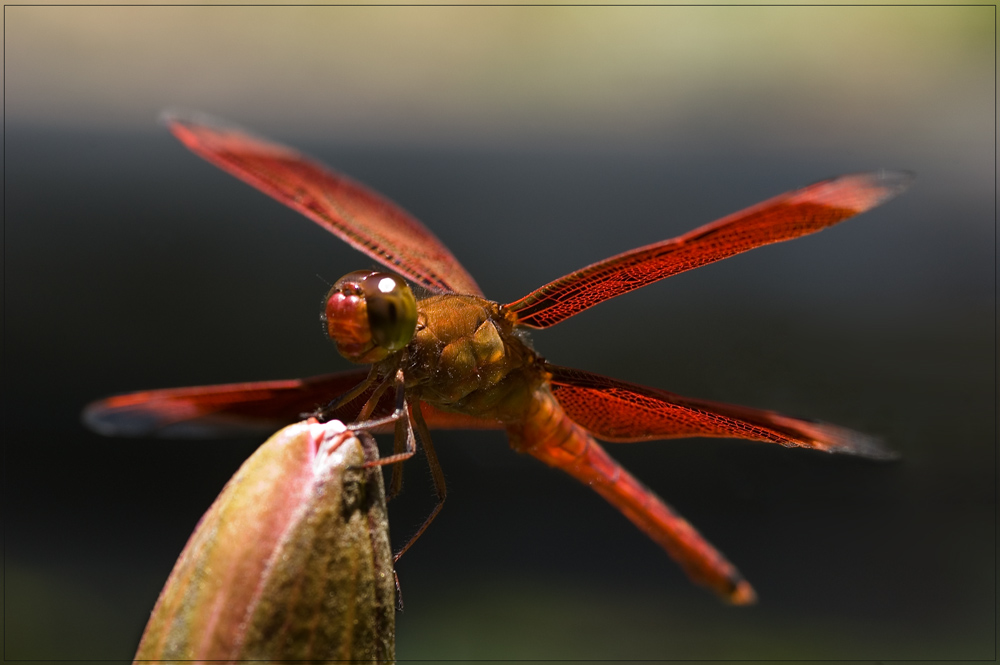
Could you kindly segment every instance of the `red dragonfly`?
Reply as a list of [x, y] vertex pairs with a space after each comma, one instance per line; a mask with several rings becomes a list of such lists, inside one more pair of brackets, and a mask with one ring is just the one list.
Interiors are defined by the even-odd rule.
[[[893, 456], [872, 437], [829, 424], [798, 419], [763, 410], [686, 397], [547, 362], [531, 348], [522, 330], [547, 328], [600, 303], [659, 280], [757, 247], [813, 233], [877, 206], [904, 190], [912, 179], [909, 173], [882, 171], [841, 176], [786, 193], [675, 238], [631, 250], [573, 272], [505, 305], [485, 299], [475, 281], [441, 242], [419, 222], [391, 201], [289, 148], [206, 118], [174, 115], [165, 119], [171, 132], [193, 152], [308, 217], [393, 272], [355, 271], [338, 280], [326, 297], [323, 318], [329, 335], [345, 358], [371, 368], [304, 379], [148, 391], [112, 397], [87, 406], [84, 421], [97, 432], [110, 435], [212, 436], [269, 431], [308, 416], [341, 420], [379, 431], [395, 431], [395, 452], [379, 462], [394, 464], [390, 496], [400, 489], [399, 463], [415, 453], [418, 435], [431, 468], [439, 502], [398, 558], [424, 530], [442, 508], [447, 489], [428, 431], [437, 428], [506, 429], [512, 448], [560, 469], [594, 489], [672, 556], [693, 579], [735, 605], [754, 602], [756, 593], [739, 572], [686, 521], [609, 456], [595, 439], [618, 442], [687, 437], [730, 437], [874, 458]], [[406, 279], [418, 286], [416, 298]]]

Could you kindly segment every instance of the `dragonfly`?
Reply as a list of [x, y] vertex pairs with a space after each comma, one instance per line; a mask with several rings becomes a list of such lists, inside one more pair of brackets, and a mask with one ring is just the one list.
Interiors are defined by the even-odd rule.
[[550, 363], [532, 348], [525, 331], [551, 327], [600, 303], [671, 276], [762, 246], [814, 233], [879, 205], [906, 189], [913, 177], [909, 172], [885, 170], [839, 176], [780, 195], [679, 236], [625, 252], [567, 274], [506, 305], [486, 299], [473, 278], [425, 225], [387, 198], [295, 150], [221, 121], [193, 114], [173, 114], [164, 118], [168, 129], [191, 151], [315, 222], [389, 270], [354, 270], [337, 281], [325, 298], [321, 317], [326, 333], [346, 359], [367, 368], [301, 379], [153, 390], [109, 397], [86, 406], [82, 419], [92, 430], [105, 435], [210, 437], [267, 432], [307, 417], [353, 423], [352, 427], [394, 433], [394, 450], [377, 463], [392, 465], [389, 497], [401, 490], [401, 463], [422, 448], [430, 466], [437, 500], [434, 509], [396, 556], [406, 551], [440, 512], [448, 490], [429, 432], [434, 429], [506, 430], [511, 447], [565, 473], [592, 488], [670, 555], [695, 583], [704, 585], [730, 604], [755, 603], [756, 593], [740, 572], [685, 519], [607, 454], [598, 441], [626, 442], [693, 437], [727, 437], [878, 459], [894, 456], [877, 438], [831, 424], [791, 417], [771, 411], [689, 397]]

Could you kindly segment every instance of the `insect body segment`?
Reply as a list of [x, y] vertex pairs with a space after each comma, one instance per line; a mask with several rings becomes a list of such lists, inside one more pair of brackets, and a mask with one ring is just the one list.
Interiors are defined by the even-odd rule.
[[534, 387], [545, 380], [540, 371], [542, 360], [514, 331], [514, 327], [496, 303], [474, 296], [448, 294], [428, 297], [418, 302], [419, 320], [416, 333], [407, 350], [407, 388], [419, 396], [421, 400], [446, 410], [501, 422], [510, 422], [524, 417]]
[[560, 469], [593, 489], [621, 512], [651, 539], [665, 549], [684, 569], [693, 580], [708, 587], [732, 604], [749, 604], [755, 601], [757, 595], [732, 564], [712, 546], [686, 521], [650, 490], [613, 460], [585, 429], [571, 420], [548, 389], [542, 387], [535, 394], [528, 417], [507, 428], [512, 448], [531, 455], [551, 466]]

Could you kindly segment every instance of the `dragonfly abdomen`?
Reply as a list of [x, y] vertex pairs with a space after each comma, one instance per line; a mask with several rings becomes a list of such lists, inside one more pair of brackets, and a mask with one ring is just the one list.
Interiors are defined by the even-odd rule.
[[523, 420], [506, 427], [512, 448], [531, 455], [552, 467], [559, 468], [591, 488], [614, 506], [680, 564], [692, 580], [708, 587], [733, 604], [747, 604], [755, 601], [755, 592], [734, 567], [686, 521], [653, 492], [611, 458], [589, 433], [567, 415], [549, 389], [544, 385], [536, 390]]

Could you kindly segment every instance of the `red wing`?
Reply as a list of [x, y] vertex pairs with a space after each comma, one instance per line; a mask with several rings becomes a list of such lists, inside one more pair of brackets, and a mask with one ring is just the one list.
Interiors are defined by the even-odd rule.
[[771, 411], [684, 397], [665, 391], [624, 382], [580, 370], [547, 365], [546, 369], [552, 374], [551, 385], [552, 392], [569, 417], [599, 438], [614, 442], [628, 442], [657, 439], [693, 437], [735, 438], [776, 443], [788, 447], [800, 447], [879, 459], [891, 459], [896, 455], [884, 447], [876, 438], [838, 426], [788, 417]]
[[[285, 425], [299, 421], [364, 381], [369, 371], [363, 369], [305, 379], [232, 384], [147, 391], [111, 397], [89, 404], [83, 412], [83, 421], [91, 429], [103, 435], [132, 437], [151, 436], [187, 438], [211, 438], [270, 434]], [[500, 429], [498, 423], [440, 411], [428, 405], [421, 405], [428, 427], [436, 429]], [[333, 413], [332, 417], [351, 423], [371, 393], [370, 389]], [[393, 396], [389, 390], [383, 397], [373, 416], [387, 415], [394, 409]]]
[[192, 118], [168, 115], [165, 120], [173, 134], [195, 153], [318, 223], [358, 250], [433, 292], [451, 292], [482, 295], [476, 283], [444, 245], [422, 224], [392, 202], [367, 188], [286, 147], [200, 117]]
[[909, 173], [880, 171], [844, 176], [820, 182], [805, 188], [784, 194], [701, 227], [679, 237], [635, 249], [594, 264], [549, 283], [506, 307], [516, 314], [519, 324], [536, 328], [546, 328], [604, 301], [676, 274], [764, 245], [787, 240], [815, 232], [873, 208], [904, 190], [913, 178]]

